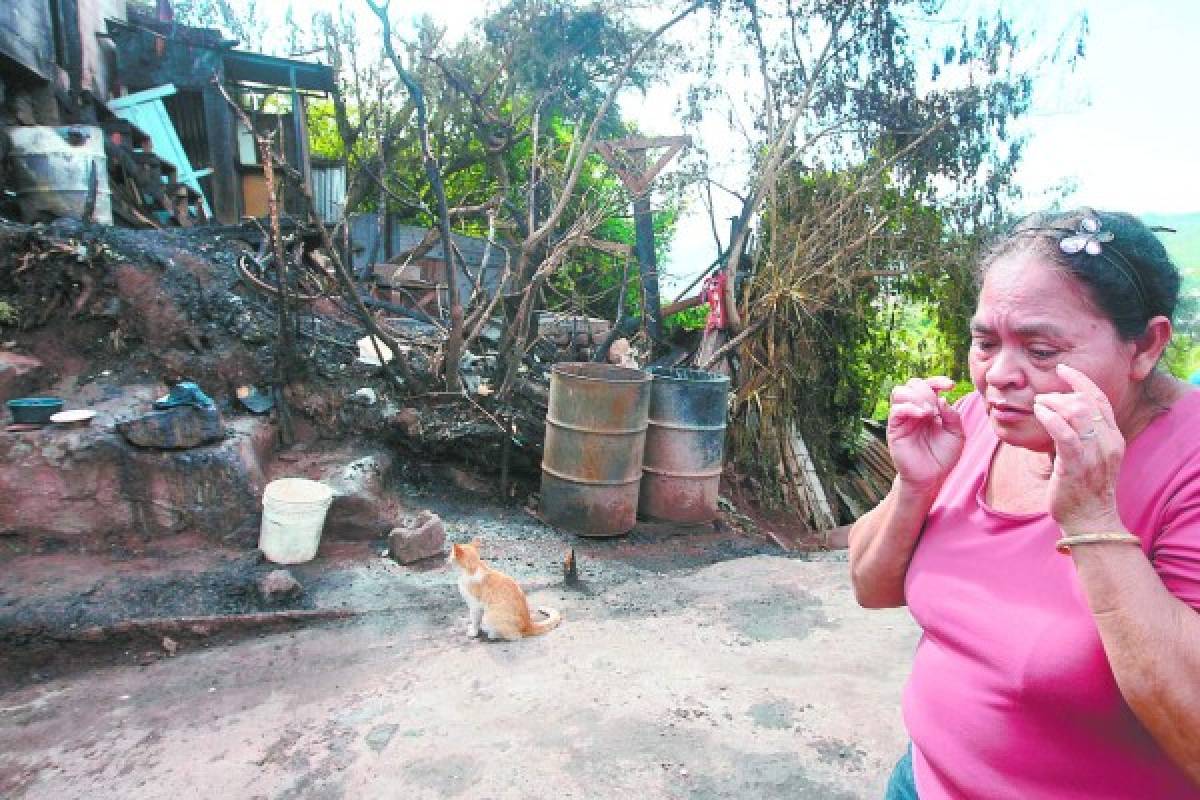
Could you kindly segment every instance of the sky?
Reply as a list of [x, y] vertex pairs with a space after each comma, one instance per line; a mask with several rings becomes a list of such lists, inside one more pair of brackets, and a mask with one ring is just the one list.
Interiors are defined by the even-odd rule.
[[[1073, 185], [1063, 204], [1154, 214], [1200, 213], [1200, 110], [1195, 83], [1200, 77], [1200, 0], [1008, 0], [1002, 3], [965, 0], [968, 9], [986, 13], [1000, 7], [1026, 31], [1034, 48], [1049, 49], [1058, 33], [1085, 12], [1089, 23], [1086, 58], [1071, 72], [1060, 70], [1038, 81], [1034, 111], [1019, 126], [1029, 138], [1024, 161], [1015, 179], [1024, 194], [1023, 211], [1038, 210], [1062, 195], [1058, 187]], [[623, 111], [649, 135], [695, 134], [713, 153], [732, 152], [742, 144], [719, 119], [694, 131], [684, 131], [673, 115], [673, 87], [656, 89], [649, 96], [624, 98]], [[684, 210], [667, 263], [662, 266], [668, 293], [711, 262], [716, 253], [707, 213], [697, 200]], [[461, 34], [484, 7], [479, 0], [402, 0], [393, 4], [396, 29], [403, 30], [404, 16], [427, 13], [447, 27], [450, 38]], [[736, 211], [736, 201], [718, 195], [718, 220]], [[364, 7], [358, 16], [368, 24], [374, 21]], [[739, 163], [733, 158], [724, 167], [736, 171]]]
[[1026, 122], [1031, 139], [1018, 180], [1032, 199], [1063, 178], [1075, 179], [1079, 187], [1072, 200], [1096, 207], [1141, 213], [1200, 213], [1200, 108], [1193, 83], [1200, 77], [1200, 3], [1193, 0], [1144, 0], [1140, 2], [1104, 0], [1086, 3], [1042, 3], [1036, 5], [1087, 9], [1090, 27], [1086, 59], [1055, 91], [1057, 95]]

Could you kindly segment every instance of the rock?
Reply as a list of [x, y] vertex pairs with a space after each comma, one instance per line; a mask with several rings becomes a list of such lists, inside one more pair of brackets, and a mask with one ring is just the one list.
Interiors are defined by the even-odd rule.
[[444, 525], [439, 516], [425, 509], [417, 517], [407, 524], [393, 528], [388, 537], [389, 553], [394, 560], [402, 564], [408, 564], [443, 554], [446, 535]]
[[161, 645], [163, 649], [167, 654], [167, 655], [172, 657], [176, 655], [178, 648], [178, 642], [170, 637], [168, 636], [164, 636], [161, 641]]
[[117, 423], [116, 428], [130, 443], [140, 447], [160, 449], [186, 449], [219, 441], [225, 437], [223, 420], [217, 408], [203, 409], [190, 406], [181, 406], [167, 410], [151, 412], [135, 418]]
[[366, 735], [365, 740], [368, 746], [376, 753], [382, 752], [386, 747], [400, 726], [396, 724], [377, 725]]
[[494, 485], [482, 479], [472, 473], [454, 466], [446, 465], [441, 470], [454, 486], [463, 491], [475, 494], [486, 495], [492, 495], [495, 491]]
[[334, 498], [326, 517], [325, 534], [334, 538], [356, 540], [378, 539], [386, 534], [393, 526], [399, 512], [398, 504], [387, 497], [383, 477], [391, 466], [391, 457], [382, 452], [354, 460], [349, 464], [333, 466], [320, 479], [334, 490]]
[[366, 406], [373, 406], [377, 401], [377, 394], [373, 388], [365, 387], [357, 390], [352, 396], [356, 401]]
[[302, 586], [287, 569], [277, 569], [263, 575], [258, 582], [258, 591], [264, 601], [274, 603], [286, 601], [299, 595], [302, 591]]
[[0, 351], [0, 402], [2, 402], [31, 393], [52, 378], [42, 361], [34, 357], [7, 351]]

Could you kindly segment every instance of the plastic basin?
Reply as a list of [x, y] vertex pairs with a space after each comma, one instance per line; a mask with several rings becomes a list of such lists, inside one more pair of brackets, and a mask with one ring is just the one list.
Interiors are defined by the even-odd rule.
[[18, 398], [7, 401], [7, 405], [12, 417], [13, 422], [19, 424], [45, 424], [49, 423], [51, 416], [63, 410], [64, 402], [61, 398], [41, 397], [31, 397], [29, 398]]

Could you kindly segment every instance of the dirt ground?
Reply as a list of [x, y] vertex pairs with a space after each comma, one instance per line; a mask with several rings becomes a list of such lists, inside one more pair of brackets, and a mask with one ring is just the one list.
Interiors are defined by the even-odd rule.
[[[770, 544], [708, 529], [676, 530], [646, 525], [619, 541], [582, 541], [543, 525], [519, 509], [447, 497], [415, 497], [444, 516], [452, 542], [482, 536], [485, 557], [523, 582], [534, 603], [561, 609], [564, 624], [545, 636], [514, 643], [486, 643], [465, 637], [465, 612], [451, 571], [437, 564], [403, 568], [358, 544], [330, 549], [295, 574], [305, 585], [303, 608], [347, 608], [360, 613], [350, 620], [232, 639], [180, 640], [177, 655], [146, 658], [138, 643], [91, 660], [89, 669], [36, 669], [0, 697], [0, 797], [475, 798], [609, 797], [682, 798], [870, 798], [880, 797], [887, 772], [905, 744], [897, 703], [917, 633], [905, 611], [867, 612], [854, 605], [841, 552], [786, 557]], [[564, 586], [560, 559], [567, 544], [576, 544], [583, 581], [579, 587]], [[231, 560], [224, 576], [248, 570], [245, 558]]]

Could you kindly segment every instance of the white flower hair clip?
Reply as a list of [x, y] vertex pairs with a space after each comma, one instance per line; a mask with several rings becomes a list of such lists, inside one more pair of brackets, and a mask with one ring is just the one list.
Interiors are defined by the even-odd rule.
[[1082, 218], [1079, 222], [1076, 230], [1059, 241], [1061, 251], [1069, 255], [1085, 252], [1090, 255], [1097, 256], [1103, 252], [1102, 244], [1113, 241], [1115, 235], [1110, 231], [1102, 230], [1101, 222], [1098, 218], [1089, 215]]

